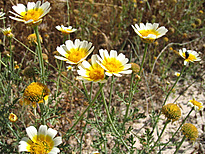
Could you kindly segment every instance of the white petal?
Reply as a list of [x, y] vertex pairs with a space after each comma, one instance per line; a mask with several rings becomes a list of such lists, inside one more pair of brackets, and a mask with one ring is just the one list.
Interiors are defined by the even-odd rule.
[[38, 135], [42, 134], [47, 135], [47, 126], [46, 125], [42, 125], [39, 127], [38, 134]]
[[119, 73], [127, 74], [131, 74], [132, 72], [132, 70], [125, 70], [127, 71], [122, 71]]
[[19, 143], [21, 144], [18, 146], [18, 151], [20, 152], [25, 151], [29, 151], [27, 149], [28, 143], [24, 141], [20, 141]]
[[121, 77], [122, 75], [118, 73], [114, 73], [112, 74], [118, 77]]
[[68, 53], [61, 47], [57, 47], [56, 50], [63, 56], [64, 56]]
[[47, 154], [56, 154], [60, 152], [59, 148], [55, 147], [53, 147], [53, 149]]
[[114, 74], [112, 73], [106, 72], [104, 73], [108, 76], [112, 76]]
[[83, 61], [82, 64], [84, 68], [89, 68], [91, 66], [89, 62], [85, 61]]
[[57, 146], [62, 143], [62, 137], [57, 137], [53, 139], [54, 143], [54, 146]]
[[158, 23], [154, 23], [152, 28], [155, 30], [158, 28], [159, 24]]
[[98, 56], [95, 54], [96, 55], [92, 55], [91, 59], [91, 63], [92, 65], [98, 62], [95, 62], [98, 60]]
[[56, 58], [60, 60], [67, 61], [69, 60], [65, 58], [60, 56], [53, 56]]
[[33, 9], [35, 7], [35, 3], [33, 2], [28, 2], [27, 7], [28, 10]]
[[117, 58], [117, 51], [113, 50], [111, 50], [110, 53], [110, 57]]
[[57, 132], [57, 131], [51, 128], [49, 128], [47, 132], [47, 135], [51, 137], [52, 138], [54, 138], [56, 136]]
[[17, 4], [17, 6], [12, 6], [13, 9], [16, 13], [21, 14], [21, 12], [25, 12], [26, 11], [26, 7], [22, 4]]
[[127, 64], [125, 65], [124, 66], [124, 70], [131, 68], [131, 64]]
[[33, 141], [33, 137], [37, 135], [37, 131], [35, 127], [34, 126], [30, 126], [26, 128], [26, 130], [27, 134], [32, 141]]

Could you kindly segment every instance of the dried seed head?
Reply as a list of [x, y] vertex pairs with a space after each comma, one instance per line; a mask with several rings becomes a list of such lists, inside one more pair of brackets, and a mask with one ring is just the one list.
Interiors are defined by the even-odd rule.
[[171, 103], [164, 105], [162, 108], [162, 112], [168, 120], [172, 120], [172, 122], [177, 121], [181, 116], [181, 111], [179, 107], [176, 105], [178, 104]]

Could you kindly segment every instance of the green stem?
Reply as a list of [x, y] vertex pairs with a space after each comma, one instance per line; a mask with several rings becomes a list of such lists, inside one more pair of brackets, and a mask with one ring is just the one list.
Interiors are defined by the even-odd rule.
[[[179, 76], [170, 90], [167, 95], [162, 105], [163, 107], [166, 102], [168, 98], [175, 86], [178, 82], [186, 67], [186, 65], [184, 65], [181, 71]], [[153, 133], [156, 126], [159, 120], [160, 114], [161, 116], [162, 108], [159, 113], [156, 118], [157, 118], [156, 121], [153, 126], [153, 131], [152, 129], [151, 135]]]
[[125, 142], [122, 138], [121, 134], [118, 132], [113, 123], [111, 118], [107, 104], [105, 98], [103, 90], [101, 93], [102, 93], [103, 101], [103, 103], [105, 107], [108, 119], [110, 122], [112, 129], [113, 129], [115, 134], [119, 137], [121, 141], [130, 153], [130, 150], [126, 143]]
[[176, 149], [177, 150], [173, 153], [176, 154], [184, 141], [185, 141], [186, 137], [184, 136], [179, 145]]
[[123, 125], [122, 123], [122, 128], [124, 128], [125, 123], [126, 123], [129, 110], [129, 106], [130, 107], [133, 96], [132, 88], [134, 79], [134, 73], [132, 73], [131, 78], [130, 88], [129, 93], [129, 100], [127, 105], [126, 112], [124, 118]]
[[150, 151], [151, 151], [155, 148], [161, 137], [164, 132], [165, 129], [167, 125], [167, 124], [171, 121], [167, 119], [163, 128], [159, 136], [158, 137], [157, 141], [155, 142], [153, 147], [152, 147]]
[[13, 73], [14, 67], [14, 62], [12, 61], [14, 61], [13, 57], [13, 53], [11, 45], [11, 38], [9, 38], [9, 42], [10, 54], [10, 69], [11, 73]]
[[77, 125], [79, 121], [83, 119], [84, 115], [90, 108], [90, 106], [91, 108], [94, 102], [95, 102], [101, 91], [105, 83], [101, 84], [101, 85], [93, 100], [91, 101], [93, 102], [89, 102], [89, 106], [85, 109], [81, 115], [73, 125], [68, 131], [68, 133], [72, 131], [73, 128]]
[[38, 26], [35, 26], [34, 29], [34, 31], [36, 35], [38, 44], [37, 49], [38, 47], [38, 55], [39, 63], [41, 70], [41, 75], [42, 79], [41, 79], [44, 84], [45, 84], [45, 73], [43, 59], [42, 55], [42, 51], [40, 39], [38, 30]]
[[109, 104], [108, 109], [110, 110], [111, 103], [112, 99], [112, 94], [114, 81], [114, 75], [112, 75], [111, 82], [110, 93], [109, 100]]
[[170, 141], [174, 140], [173, 139], [180, 129], [185, 122], [186, 120], [192, 112], [194, 109], [193, 107], [182, 122], [181, 124], [176, 131], [172, 136], [172, 137], [163, 147], [159, 152], [160, 153], [164, 148], [165, 150], [165, 148], [170, 142]]

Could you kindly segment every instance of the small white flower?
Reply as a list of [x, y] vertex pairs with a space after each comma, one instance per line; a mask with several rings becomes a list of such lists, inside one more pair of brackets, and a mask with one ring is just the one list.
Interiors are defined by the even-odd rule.
[[78, 80], [82, 80], [86, 82], [92, 82], [90, 81], [97, 82], [103, 83], [106, 82], [105, 77], [104, 70], [97, 62], [97, 55], [92, 55], [91, 60], [91, 65], [89, 62], [85, 61], [84, 61], [78, 65], [79, 70], [77, 70], [77, 71], [80, 76], [77, 77]]
[[200, 55], [195, 51], [191, 50], [187, 50], [186, 48], [183, 48], [179, 50], [179, 52], [180, 56], [184, 58], [185, 60], [184, 61], [184, 65], [187, 65], [188, 62], [200, 61], [201, 60], [198, 56]]
[[63, 142], [61, 137], [55, 137], [57, 133], [57, 131], [51, 128], [47, 129], [47, 127], [46, 125], [42, 125], [39, 127], [39, 131], [37, 133], [37, 129], [33, 126], [26, 128], [27, 136], [28, 134], [29, 138], [25, 137], [20, 141], [20, 145], [18, 146], [19, 150], [19, 152], [26, 151], [31, 153], [46, 154], [56, 154], [60, 152], [59, 148], [56, 147]]
[[203, 109], [204, 108], [202, 103], [197, 101], [193, 98], [193, 99], [188, 102], [188, 105], [192, 107], [194, 107], [195, 110], [198, 111]]
[[27, 7], [25, 5], [21, 4], [17, 4], [17, 5], [12, 7], [13, 9], [16, 13], [9, 11], [11, 13], [16, 16], [17, 16], [17, 18], [15, 17], [9, 16], [11, 19], [16, 20], [22, 22], [26, 23], [24, 24], [35, 25], [40, 24], [42, 21], [42, 17], [43, 17], [49, 12], [51, 8], [50, 7], [50, 3], [48, 2], [46, 2], [41, 5], [41, 1], [37, 1], [36, 3], [32, 2], [28, 2]]
[[85, 41], [81, 41], [78, 39], [76, 39], [74, 43], [70, 40], [68, 40], [65, 42], [65, 46], [64, 44], [59, 47], [57, 47], [57, 51], [64, 57], [59, 56], [55, 56], [57, 59], [65, 61], [70, 64], [77, 64], [81, 62], [86, 59], [89, 54], [94, 50], [94, 45], [92, 48], [92, 44], [90, 41], [88, 44], [88, 42], [84, 40]]
[[145, 25], [142, 23], [141, 22], [139, 27], [136, 23], [133, 27], [133, 25], [131, 25], [135, 32], [147, 43], [151, 43], [156, 39], [162, 37], [164, 35], [165, 35], [168, 30], [163, 26], [159, 28], [158, 29], [159, 24], [157, 23], [152, 24], [150, 23], [146, 23], [146, 25]]
[[128, 60], [129, 62], [128, 58], [125, 58], [125, 55], [121, 53], [118, 55], [117, 56], [117, 51], [113, 50], [110, 51], [110, 55], [109, 55], [107, 50], [99, 49], [100, 56], [98, 56], [99, 61], [97, 61], [102, 68], [106, 70], [105, 74], [108, 76], [110, 76], [114, 75], [119, 77], [123, 76], [120, 74], [131, 74], [132, 72], [132, 70], [128, 70], [130, 67], [131, 69], [131, 64], [127, 64]]
[[174, 75], [178, 77], [180, 76], [180, 72], [175, 72]]
[[62, 25], [60, 26], [56, 26], [56, 29], [60, 31], [64, 34], [69, 34], [74, 32], [78, 30], [74, 28], [71, 27], [73, 26], [65, 27]]
[[2, 30], [3, 34], [7, 37], [8, 37], [12, 38], [14, 35], [13, 36], [12, 31], [10, 27], [3, 29]]

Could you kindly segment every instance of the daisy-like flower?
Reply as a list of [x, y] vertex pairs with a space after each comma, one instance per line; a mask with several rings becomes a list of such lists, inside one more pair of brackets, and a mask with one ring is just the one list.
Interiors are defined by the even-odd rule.
[[33, 126], [26, 128], [27, 136], [28, 134], [29, 138], [25, 137], [20, 141], [20, 145], [18, 147], [20, 152], [24, 151], [29, 152], [32, 154], [56, 154], [60, 152], [59, 148], [56, 147], [63, 142], [61, 137], [55, 137], [57, 133], [57, 131], [51, 128], [47, 129], [47, 126], [45, 125], [41, 125], [39, 128], [38, 132], [37, 133], [37, 129]]
[[175, 72], [174, 75], [178, 77], [180, 76], [180, 72]]
[[76, 79], [83, 80], [86, 82], [91, 82], [89, 81], [104, 83], [102, 82], [106, 82], [105, 77], [104, 70], [97, 62], [97, 55], [92, 55], [91, 60], [91, 65], [88, 61], [84, 61], [78, 65], [79, 70], [77, 70], [77, 71], [80, 76], [76, 77], [78, 78]]
[[10, 27], [3, 29], [2, 30], [3, 34], [7, 37], [10, 38], [14, 37], [14, 34], [13, 36], [12, 31]]
[[19, 119], [18, 118], [14, 113], [10, 113], [9, 118], [9, 119], [11, 122], [15, 122]]
[[131, 69], [131, 64], [125, 64], [128, 62], [128, 58], [125, 58], [125, 55], [121, 53], [118, 55], [117, 56], [117, 51], [113, 50], [110, 51], [110, 55], [109, 55], [107, 50], [99, 49], [100, 56], [98, 56], [99, 61], [97, 61], [101, 66], [102, 68], [106, 70], [105, 74], [108, 76], [110, 76], [114, 75], [119, 77], [123, 76], [120, 74], [131, 74], [132, 72], [132, 70], [128, 70], [130, 67]]
[[9, 12], [18, 17], [15, 17], [9, 16], [11, 19], [16, 20], [22, 22], [24, 22], [26, 24], [33, 25], [37, 25], [41, 23], [42, 22], [42, 18], [49, 12], [51, 8], [50, 7], [50, 3], [48, 2], [46, 2], [41, 5], [41, 1], [37, 1], [36, 3], [32, 2], [28, 2], [27, 7], [25, 5], [21, 4], [17, 4], [17, 5], [12, 7], [13, 9], [16, 13], [9, 11]]
[[191, 50], [187, 50], [186, 48], [183, 48], [179, 50], [179, 52], [180, 56], [184, 58], [185, 60], [184, 61], [184, 65], [187, 65], [188, 62], [200, 61], [201, 60], [198, 56], [200, 55], [195, 51]]
[[169, 103], [165, 105], [162, 107], [162, 112], [168, 120], [172, 120], [172, 122], [177, 121], [181, 116], [181, 111], [179, 107], [178, 108], [177, 104], [171, 103]]
[[193, 98], [193, 99], [188, 102], [188, 105], [192, 107], [194, 107], [195, 110], [198, 111], [203, 109], [203, 104], [202, 103], [197, 101]]
[[48, 100], [48, 98], [50, 91], [47, 86], [41, 83], [37, 82], [35, 82], [31, 83], [29, 86], [28, 85], [24, 91], [23, 98], [23, 102], [27, 105], [32, 104], [33, 107], [36, 107], [36, 104], [39, 103], [43, 103], [44, 101], [47, 102]]
[[74, 32], [78, 30], [74, 28], [71, 27], [73, 26], [65, 27], [63, 25], [59, 26], [60, 25], [56, 26], [56, 29], [60, 31], [64, 34], [69, 34]]
[[70, 40], [68, 40], [65, 42], [65, 46], [64, 44], [59, 47], [57, 47], [57, 51], [64, 57], [59, 56], [55, 56], [57, 59], [65, 61], [70, 64], [77, 64], [81, 62], [86, 59], [89, 54], [94, 50], [94, 45], [92, 48], [92, 44], [90, 41], [88, 44], [88, 42], [84, 40], [85, 41], [81, 41], [78, 39], [76, 39], [74, 43]]
[[146, 23], [146, 25], [145, 25], [142, 23], [141, 22], [139, 27], [136, 23], [133, 27], [133, 25], [131, 25], [134, 30], [141, 38], [145, 43], [151, 43], [156, 39], [161, 37], [167, 33], [165, 32], [169, 31], [163, 26], [159, 28], [158, 29], [159, 24], [157, 23], [152, 24], [150, 23]]
[[189, 123], [185, 123], [182, 127], [181, 130], [183, 134], [184, 135], [186, 135], [184, 136], [192, 141], [195, 141], [198, 137], [198, 130], [197, 129], [193, 124]]

